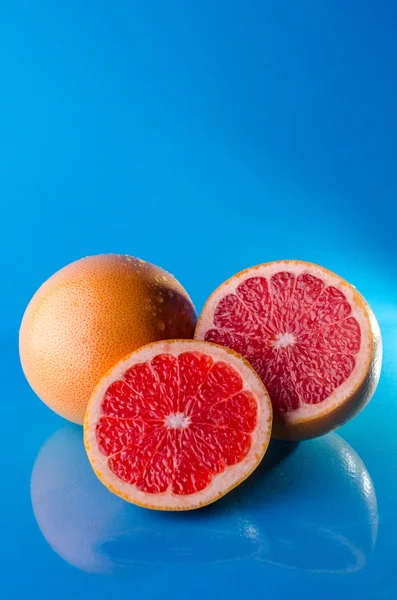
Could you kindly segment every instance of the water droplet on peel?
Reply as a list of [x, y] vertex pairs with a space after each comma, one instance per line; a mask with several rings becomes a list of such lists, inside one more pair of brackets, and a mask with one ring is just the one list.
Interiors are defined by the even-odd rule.
[[162, 331], [164, 331], [165, 327], [165, 325], [164, 321], [159, 321], [158, 324], [158, 328]]
[[171, 299], [173, 296], [173, 292], [170, 290], [168, 290], [168, 295]]
[[157, 298], [157, 302], [161, 304], [164, 302], [164, 299], [160, 294]]

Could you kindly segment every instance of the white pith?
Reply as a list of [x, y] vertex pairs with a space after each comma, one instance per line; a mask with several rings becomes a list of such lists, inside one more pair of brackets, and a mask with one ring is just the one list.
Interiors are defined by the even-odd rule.
[[[144, 347], [116, 365], [112, 372], [101, 381], [90, 400], [85, 417], [84, 430], [84, 440], [90, 461], [98, 476], [116, 493], [128, 501], [153, 508], [166, 509], [190, 509], [209, 503], [224, 494], [252, 472], [264, 454], [270, 438], [272, 422], [272, 409], [270, 399], [260, 379], [250, 366], [237, 355], [222, 347], [205, 342], [192, 340], [174, 340], [154, 343]], [[251, 391], [258, 403], [257, 424], [255, 430], [251, 433], [252, 445], [247, 455], [240, 463], [225, 468], [223, 472], [213, 476], [211, 481], [205, 489], [189, 495], [178, 495], [169, 490], [159, 494], [146, 493], [132, 485], [121, 480], [109, 469], [107, 457], [100, 452], [96, 438], [96, 424], [102, 415], [101, 404], [107, 388], [115, 381], [121, 378], [127, 369], [136, 364], [149, 361], [155, 356], [165, 353], [177, 356], [183, 352], [196, 352], [208, 354], [216, 361], [225, 361], [239, 373], [244, 383], [243, 391]], [[181, 422], [181, 413], [175, 413], [172, 422]]]
[[275, 341], [272, 343], [273, 347], [277, 349], [280, 348], [286, 348], [286, 347], [294, 345], [295, 341], [295, 338], [293, 334], [287, 332], [283, 334], [279, 334]]
[[363, 380], [369, 369], [374, 350], [373, 333], [379, 334], [379, 327], [375, 319], [370, 311], [365, 310], [364, 305], [357, 302], [354, 287], [349, 284], [335, 274], [317, 265], [296, 261], [278, 261], [257, 266], [247, 270], [220, 285], [207, 302], [200, 317], [195, 334], [196, 339], [203, 340], [207, 331], [215, 327], [213, 323], [214, 312], [221, 299], [228, 294], [235, 293], [238, 286], [244, 281], [252, 277], [264, 277], [268, 279], [274, 274], [283, 271], [291, 272], [296, 276], [307, 273], [322, 279], [327, 286], [331, 285], [338, 289], [344, 294], [352, 309], [350, 316], [355, 317], [360, 325], [361, 333], [361, 345], [358, 354], [354, 355], [356, 365], [349, 377], [338, 387], [334, 390], [330, 396], [319, 404], [305, 404], [301, 401], [299, 409], [273, 416], [280, 418], [287, 423], [313, 420], [342, 404], [350, 397], [357, 384]]
[[171, 413], [166, 417], [165, 421], [165, 425], [170, 428], [186, 428], [190, 425], [191, 420], [189, 416], [185, 416], [184, 413], [179, 412], [177, 413]]

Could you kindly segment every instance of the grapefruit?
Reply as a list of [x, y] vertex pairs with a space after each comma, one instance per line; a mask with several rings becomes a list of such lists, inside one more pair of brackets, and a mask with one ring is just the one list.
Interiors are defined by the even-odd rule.
[[267, 448], [271, 434], [272, 410], [268, 394], [259, 377], [246, 361], [231, 350], [208, 343], [191, 340], [175, 340], [150, 344], [129, 355], [109, 371], [95, 389], [88, 405], [84, 423], [84, 437], [86, 450], [93, 468], [100, 480], [113, 492], [128, 501], [148, 508], [166, 510], [187, 510], [197, 508], [215, 501], [247, 478], [260, 462]]
[[95, 386], [108, 369], [123, 357], [147, 343], [168, 338], [192, 338], [196, 321], [196, 313], [187, 292], [173, 276], [159, 267], [129, 256], [109, 254], [84, 258], [68, 265], [56, 273], [43, 284], [32, 298], [24, 314], [20, 330], [19, 344], [22, 367], [31, 386], [38, 396], [54, 411], [72, 422], [82, 424], [87, 403]]
[[219, 286], [206, 302], [198, 322], [195, 334], [195, 339], [210, 341], [233, 349], [246, 358], [259, 374], [271, 397], [274, 414], [274, 437], [286, 440], [301, 440], [321, 435], [348, 421], [364, 407], [373, 395], [380, 375], [382, 349], [378, 323], [368, 304], [353, 286], [323, 267], [302, 261], [278, 261], [253, 267], [239, 273]]

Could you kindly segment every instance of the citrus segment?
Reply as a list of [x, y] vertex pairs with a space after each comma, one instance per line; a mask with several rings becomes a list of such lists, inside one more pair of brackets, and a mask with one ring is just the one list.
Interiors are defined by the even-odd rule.
[[248, 476], [260, 461], [267, 447], [271, 432], [272, 410], [269, 397], [257, 374], [243, 359], [230, 350], [204, 342], [180, 341], [154, 343], [134, 353], [117, 365], [101, 382], [90, 400], [85, 419], [85, 443], [90, 460], [100, 479], [111, 489], [128, 500], [148, 507], [175, 510], [194, 508], [215, 500]]
[[299, 439], [324, 433], [352, 416], [369, 400], [376, 386], [380, 370], [381, 348], [379, 329], [371, 310], [355, 289], [336, 275], [319, 266], [297, 261], [280, 261], [259, 266], [242, 272], [220, 286], [206, 303], [196, 329], [195, 337], [232, 348], [248, 360], [263, 380], [270, 394], [275, 414], [275, 436]]

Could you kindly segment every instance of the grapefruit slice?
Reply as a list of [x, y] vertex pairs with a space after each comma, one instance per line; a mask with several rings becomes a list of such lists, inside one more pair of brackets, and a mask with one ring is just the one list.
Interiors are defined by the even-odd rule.
[[288, 440], [302, 440], [323, 434], [346, 422], [361, 410], [373, 395], [379, 378], [382, 352], [379, 326], [371, 309], [356, 289], [338, 276], [320, 266], [300, 261], [277, 261], [253, 267], [239, 273], [219, 286], [207, 301], [198, 322], [195, 334], [196, 339], [210, 341], [233, 349], [246, 358], [259, 374], [271, 397], [274, 414], [273, 437]]
[[84, 441], [90, 462], [99, 479], [113, 492], [128, 501], [148, 508], [166, 510], [187, 510], [209, 504], [225, 494], [250, 475], [262, 459], [270, 440], [272, 421], [272, 408], [269, 396], [260, 378], [245, 360], [233, 351], [209, 343], [191, 340], [174, 340], [150, 344], [129, 355], [110, 370], [98, 385], [89, 401], [84, 424]]

